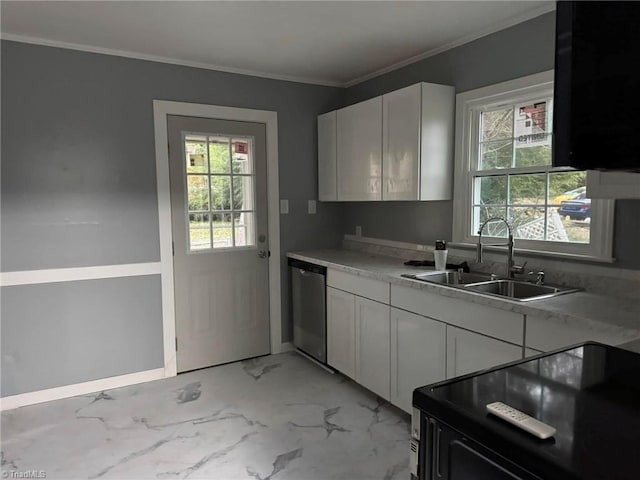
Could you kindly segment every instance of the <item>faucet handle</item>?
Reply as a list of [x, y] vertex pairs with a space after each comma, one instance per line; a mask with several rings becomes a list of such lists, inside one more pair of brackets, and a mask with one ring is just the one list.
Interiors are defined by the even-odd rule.
[[536, 279], [535, 284], [538, 285], [542, 285], [544, 282], [545, 276], [545, 272], [543, 271], [534, 272], [529, 270], [528, 275], [530, 278], [532, 275], [536, 275]]
[[524, 269], [528, 261], [526, 261], [521, 265], [514, 265], [510, 267], [510, 271], [515, 274], [522, 274], [524, 273]]

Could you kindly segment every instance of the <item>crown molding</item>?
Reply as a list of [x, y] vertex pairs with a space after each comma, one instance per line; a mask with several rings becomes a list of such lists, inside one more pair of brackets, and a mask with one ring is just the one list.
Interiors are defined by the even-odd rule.
[[261, 78], [339, 88], [348, 88], [374, 78], [452, 49], [491, 34], [550, 12], [556, 9], [555, 1], [521, 15], [516, 16], [482, 31], [459, 39], [434, 49], [422, 53], [346, 82], [332, 81], [324, 79], [287, 75], [283, 75], [206, 63], [189, 61], [175, 58], [143, 54], [130, 51], [113, 49], [47, 39], [4, 32], [0, 34], [0, 39], [30, 44], [94, 53], [182, 66], [257, 77]]
[[364, 82], [371, 79], [396, 70], [406, 66], [436, 55], [497, 32], [526, 21], [556, 10], [556, 6], [555, 2], [549, 2], [549, 5], [544, 5], [537, 9], [528, 12], [524, 14], [513, 17], [506, 21], [498, 23], [492, 27], [464, 37], [449, 43], [393, 64], [371, 73], [356, 78], [345, 83], [344, 87], [348, 88]]
[[309, 84], [332, 87], [340, 87], [344, 88], [345, 84], [341, 82], [334, 82], [320, 79], [274, 74], [246, 69], [236, 68], [213, 64], [183, 60], [175, 58], [150, 55], [134, 52], [59, 41], [2, 32], [0, 39], [5, 40], [37, 45], [115, 56], [127, 58], [175, 65], [216, 71], [257, 77], [275, 80]]

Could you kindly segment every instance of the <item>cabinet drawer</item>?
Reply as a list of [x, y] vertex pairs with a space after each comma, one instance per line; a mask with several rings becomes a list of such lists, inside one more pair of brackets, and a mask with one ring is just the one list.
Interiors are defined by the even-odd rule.
[[391, 285], [391, 305], [460, 327], [522, 346], [524, 333], [524, 320], [523, 315], [451, 298], [417, 289], [395, 285]]
[[327, 274], [327, 285], [348, 292], [383, 303], [389, 304], [390, 293], [389, 292], [389, 283], [376, 280], [332, 269], [328, 269]]
[[550, 320], [535, 316], [527, 315], [526, 326], [526, 346], [535, 349], [543, 351], [548, 351], [586, 341], [595, 341], [615, 346], [630, 340], [630, 338], [608, 333], [594, 331], [576, 326], [568, 325], [559, 321]]
[[452, 378], [520, 359], [523, 355], [523, 348], [478, 334], [453, 327], [447, 325], [447, 379]]

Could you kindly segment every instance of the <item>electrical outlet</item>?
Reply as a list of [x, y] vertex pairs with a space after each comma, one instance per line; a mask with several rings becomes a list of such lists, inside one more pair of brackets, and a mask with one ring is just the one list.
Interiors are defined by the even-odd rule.
[[358, 226], [355, 227], [355, 234], [357, 237], [361, 237], [362, 235], [362, 227], [358, 225]]
[[289, 212], [289, 201], [286, 199], [281, 199], [280, 202], [280, 213], [283, 214], [288, 214]]

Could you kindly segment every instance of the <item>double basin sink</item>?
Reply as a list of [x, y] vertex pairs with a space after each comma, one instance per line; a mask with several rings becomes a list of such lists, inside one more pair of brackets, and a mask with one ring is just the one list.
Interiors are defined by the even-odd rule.
[[560, 287], [542, 284], [537, 284], [511, 279], [492, 279], [491, 275], [454, 271], [431, 271], [412, 274], [403, 274], [404, 277], [427, 282], [456, 287], [475, 292], [522, 302], [542, 299], [579, 291], [579, 289], [568, 287]]

